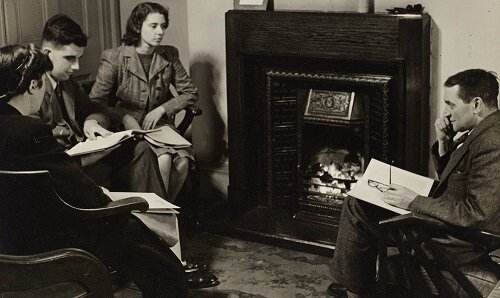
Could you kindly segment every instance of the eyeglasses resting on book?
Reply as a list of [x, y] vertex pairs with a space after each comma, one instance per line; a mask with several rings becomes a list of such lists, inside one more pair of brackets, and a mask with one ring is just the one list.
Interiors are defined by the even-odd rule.
[[376, 188], [380, 191], [382, 192], [386, 192], [388, 190], [389, 186], [386, 184], [376, 181], [377, 180], [368, 179], [368, 186]]

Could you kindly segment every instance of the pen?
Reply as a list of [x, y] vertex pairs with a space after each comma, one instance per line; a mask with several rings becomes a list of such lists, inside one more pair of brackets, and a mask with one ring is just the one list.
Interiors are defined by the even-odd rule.
[[391, 184], [392, 176], [392, 164], [390, 164], [389, 167], [389, 186]]

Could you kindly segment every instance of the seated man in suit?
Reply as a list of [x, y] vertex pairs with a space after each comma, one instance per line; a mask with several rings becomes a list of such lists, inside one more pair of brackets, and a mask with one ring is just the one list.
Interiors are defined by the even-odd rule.
[[[118, 125], [127, 118], [120, 119], [105, 107], [90, 100], [87, 95], [71, 76], [73, 72], [79, 69], [79, 59], [83, 54], [84, 48], [87, 44], [87, 38], [83, 33], [79, 25], [65, 15], [56, 15], [48, 20], [44, 27], [42, 39], [42, 49], [50, 58], [54, 66], [52, 70], [45, 76], [45, 89], [44, 98], [40, 110], [35, 114], [51, 127], [54, 136], [64, 148], [68, 148], [88, 138], [93, 140], [98, 136], [106, 136], [112, 133], [105, 128]], [[112, 190], [147, 192], [151, 191], [148, 180], [157, 178], [160, 173], [147, 169], [152, 162], [145, 152], [150, 150], [148, 144], [144, 142], [132, 142], [115, 150], [110, 150], [103, 153], [86, 155], [82, 162], [85, 171], [95, 182]], [[158, 195], [165, 198], [163, 189]], [[143, 175], [146, 171], [149, 175]]]
[[[96, 184], [82, 172], [78, 164], [64, 152], [64, 148], [58, 143], [52, 133], [52, 128], [39, 120], [28, 116], [39, 109], [43, 99], [44, 85], [43, 74], [52, 69], [52, 63], [46, 55], [32, 46], [12, 45], [0, 48], [0, 169], [17, 171], [30, 170], [49, 170], [56, 190], [63, 200], [69, 204], [81, 208], [96, 208], [106, 205], [110, 200]], [[55, 212], [51, 218], [43, 218], [44, 225], [29, 227], [36, 231], [40, 231], [40, 238], [33, 239], [24, 253], [34, 253], [66, 247], [74, 247], [87, 250], [94, 254], [107, 264], [113, 266], [133, 280], [141, 290], [144, 297], [185, 297], [184, 271], [180, 262], [167, 245], [134, 217], [129, 214], [122, 218], [113, 217], [99, 220], [85, 221], [74, 218], [63, 218]], [[162, 179], [158, 177], [142, 177], [148, 181], [149, 190], [165, 195]], [[154, 152], [145, 150], [142, 154], [152, 160], [149, 170], [158, 174], [159, 169]], [[2, 239], [17, 239], [26, 235], [2, 235]], [[2, 247], [9, 247], [10, 243], [2, 243]], [[29, 212], [23, 212], [28, 217]]]
[[[437, 141], [431, 149], [437, 169], [441, 181], [431, 197], [420, 196], [407, 188], [394, 184], [390, 185], [383, 198], [386, 203], [437, 219], [452, 225], [475, 230], [485, 230], [500, 234], [500, 111], [498, 111], [498, 100], [499, 86], [497, 77], [493, 73], [478, 69], [471, 69], [456, 74], [448, 78], [444, 85], [444, 100], [446, 107], [444, 115], [436, 120], [435, 125]], [[377, 250], [378, 241], [385, 236], [378, 226], [378, 221], [396, 215], [388, 211], [350, 197], [344, 202], [334, 257], [331, 269], [334, 281], [327, 290], [333, 296], [346, 296], [346, 291], [349, 297], [370, 297], [370, 293], [374, 293]], [[488, 262], [487, 252], [465, 239], [460, 239], [444, 234], [432, 239], [443, 251], [457, 261], [459, 266]], [[453, 138], [457, 132], [465, 132], [461, 145]], [[457, 293], [458, 297], [464, 293]]]
[[[107, 128], [119, 129], [121, 126], [130, 127], [129, 121], [136, 122], [133, 116], [114, 113], [112, 109], [90, 100], [88, 96], [71, 76], [73, 72], [79, 69], [79, 60], [82, 55], [87, 44], [87, 38], [78, 24], [66, 15], [55, 15], [46, 22], [42, 35], [42, 49], [51, 60], [54, 66], [52, 70], [47, 73], [45, 80], [46, 85], [44, 98], [39, 111], [35, 114], [52, 128], [53, 135], [64, 148], [68, 148], [88, 138], [93, 140], [98, 136], [106, 136], [112, 133]], [[128, 141], [125, 145], [113, 150], [86, 155], [82, 160], [83, 171], [99, 185], [104, 186], [115, 191], [154, 192], [150, 180], [162, 179], [159, 170], [157, 158], [150, 156], [151, 149], [147, 142], [143, 141], [138, 142]], [[185, 263], [185, 271], [190, 274], [187, 279], [189, 287], [194, 288], [217, 285], [217, 277], [208, 271], [205, 264]], [[167, 199], [165, 186], [157, 193], [162, 198]]]

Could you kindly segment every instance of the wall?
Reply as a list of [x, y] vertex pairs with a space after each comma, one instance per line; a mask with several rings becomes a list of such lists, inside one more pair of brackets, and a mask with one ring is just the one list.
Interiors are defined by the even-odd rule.
[[[227, 104], [225, 78], [225, 40], [224, 15], [226, 11], [233, 8], [233, 0], [208, 1], [204, 0], [187, 0], [187, 21], [189, 53], [189, 66], [192, 78], [200, 89], [200, 105], [205, 113], [193, 123], [193, 140], [195, 149], [202, 171], [203, 182], [202, 189], [204, 196], [218, 196], [225, 197], [227, 193]], [[429, 124], [430, 136], [429, 145], [435, 138], [433, 123], [437, 115], [441, 115], [444, 107], [442, 100], [443, 93], [442, 82], [449, 76], [463, 69], [480, 67], [500, 73], [500, 21], [500, 1], [496, 0], [471, 1], [467, 0], [419, 0], [433, 19], [432, 29], [431, 85], [430, 106], [431, 120]], [[357, 1], [347, 0], [274, 0], [276, 10], [286, 9], [303, 10], [344, 11], [357, 9]], [[385, 12], [386, 8], [403, 7], [416, 2], [398, 0], [375, 0], [375, 12]]]

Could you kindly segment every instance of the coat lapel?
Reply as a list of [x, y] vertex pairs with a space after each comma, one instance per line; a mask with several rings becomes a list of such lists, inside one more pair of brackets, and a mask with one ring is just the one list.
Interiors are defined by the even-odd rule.
[[147, 77], [145, 73], [136, 51], [135, 52], [135, 47], [131, 46], [126, 46], [124, 50], [124, 56], [127, 61], [126, 63], [127, 67], [127, 70], [132, 74], [136, 76], [145, 82], [148, 82]]
[[149, 72], [149, 78], [153, 78], [159, 73], [166, 67], [170, 64], [170, 60], [169, 62], [165, 57], [165, 54], [162, 47], [157, 47], [155, 52], [153, 56], [153, 58]]

